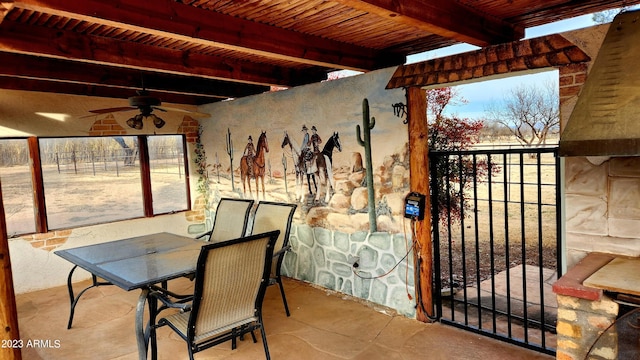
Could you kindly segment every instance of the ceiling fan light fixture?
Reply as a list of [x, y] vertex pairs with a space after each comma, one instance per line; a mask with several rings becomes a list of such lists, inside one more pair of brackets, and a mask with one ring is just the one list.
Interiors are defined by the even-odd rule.
[[133, 117], [128, 120], [127, 120], [126, 124], [130, 127], [137, 130], [141, 130], [143, 127], [143, 116], [142, 114], [138, 114]]
[[165, 125], [165, 121], [157, 116], [153, 114], [150, 114], [149, 117], [150, 119], [151, 117], [156, 128], [161, 128]]

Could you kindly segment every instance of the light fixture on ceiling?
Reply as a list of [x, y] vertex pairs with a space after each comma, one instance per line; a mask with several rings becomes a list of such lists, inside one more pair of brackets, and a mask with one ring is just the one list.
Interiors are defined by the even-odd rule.
[[153, 109], [151, 106], [143, 105], [138, 107], [141, 112], [128, 120], [126, 122], [128, 126], [134, 129], [139, 130], [143, 129], [143, 119], [148, 118], [152, 120], [156, 128], [161, 128], [165, 125], [165, 121], [154, 114], [152, 114]]

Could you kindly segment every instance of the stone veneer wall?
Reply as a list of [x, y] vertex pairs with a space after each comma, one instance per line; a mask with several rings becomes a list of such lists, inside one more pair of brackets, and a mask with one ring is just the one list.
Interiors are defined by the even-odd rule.
[[598, 252], [623, 255], [636, 257], [640, 256], [640, 157], [588, 158], [577, 157], [565, 159], [566, 177], [565, 185], [566, 195], [566, 242], [568, 263], [573, 264], [591, 252]]
[[[357, 232], [350, 234], [318, 227], [311, 227], [305, 224], [293, 224], [290, 235], [291, 252], [287, 253], [283, 262], [282, 275], [316, 284], [320, 286], [391, 308], [403, 315], [411, 318], [415, 317], [415, 300], [410, 300], [408, 294], [414, 297], [414, 273], [412, 254], [404, 258], [410, 245], [402, 234]], [[360, 277], [353, 274], [352, 259], [357, 256], [360, 258], [357, 270]], [[369, 278], [381, 275], [392, 269], [397, 263], [401, 263], [386, 276], [373, 279]]]

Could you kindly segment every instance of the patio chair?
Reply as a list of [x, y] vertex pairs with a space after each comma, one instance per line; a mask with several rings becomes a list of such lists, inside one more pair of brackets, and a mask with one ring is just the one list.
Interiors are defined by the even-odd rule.
[[218, 242], [238, 238], [244, 236], [247, 226], [250, 211], [255, 200], [226, 198], [222, 198], [218, 204], [216, 211], [212, 229], [208, 232], [198, 236], [197, 239], [204, 239], [210, 242]]
[[251, 233], [259, 233], [274, 230], [280, 230], [280, 234], [275, 245], [276, 252], [274, 254], [274, 259], [272, 263], [269, 285], [278, 284], [287, 316], [291, 316], [289, 310], [282, 281], [281, 276], [281, 266], [286, 252], [290, 250], [289, 241], [290, 230], [293, 217], [297, 205], [295, 204], [261, 201], [258, 205], [254, 215], [253, 224], [251, 229]]
[[[151, 326], [151, 349], [153, 358], [157, 357], [157, 346], [156, 329], [166, 325], [176, 332], [187, 343], [189, 358], [193, 360], [193, 354], [227, 341], [232, 340], [232, 349], [236, 348], [236, 339], [250, 332], [255, 344], [257, 340], [252, 330], [260, 329], [266, 360], [270, 358], [262, 317], [262, 304], [268, 281], [275, 241], [280, 233], [278, 230], [211, 244], [203, 246], [197, 264], [193, 300], [190, 304], [171, 304], [161, 291], [150, 294], [169, 307], [181, 307], [182, 311], [160, 318], [155, 326]], [[151, 321], [156, 320], [154, 314]]]

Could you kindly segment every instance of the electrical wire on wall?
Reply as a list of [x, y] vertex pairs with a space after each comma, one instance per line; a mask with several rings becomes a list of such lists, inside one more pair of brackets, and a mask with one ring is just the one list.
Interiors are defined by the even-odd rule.
[[[405, 200], [405, 215], [403, 219], [403, 228], [404, 238], [407, 239], [406, 226], [405, 218], [411, 219], [411, 238], [410, 242], [411, 246], [409, 246], [409, 241], [405, 241], [405, 245], [406, 253], [395, 265], [383, 274], [372, 276], [364, 275], [358, 269], [360, 265], [357, 258], [352, 265], [352, 272], [359, 278], [367, 280], [379, 279], [387, 276], [393, 272], [402, 262], [406, 260], [410, 253], [414, 252], [416, 262], [413, 269], [417, 269], [418, 273], [416, 277], [415, 291], [417, 295], [415, 309], [419, 306], [425, 315], [431, 320], [437, 320], [435, 317], [431, 316], [425, 307], [422, 298], [421, 278], [420, 274], [422, 261], [421, 252], [421, 245], [417, 240], [417, 223], [424, 219], [425, 195], [413, 192], [408, 194]], [[405, 269], [405, 287], [408, 299], [412, 302], [413, 298], [408, 289], [409, 277], [409, 266], [407, 262]]]
[[[401, 264], [408, 256], [411, 252], [415, 246], [416, 241], [415, 240], [415, 230], [413, 230], [411, 240], [412, 245], [409, 249], [406, 240], [405, 243], [407, 250], [405, 254], [391, 269], [384, 273], [376, 276], [366, 276], [362, 275], [358, 269], [360, 263], [355, 262], [352, 267], [353, 274], [360, 278], [368, 280], [383, 278], [387, 276]], [[407, 238], [406, 233], [406, 228], [405, 223], [403, 218], [403, 228], [405, 239]], [[407, 268], [407, 273], [406, 277], [408, 280], [408, 265]], [[408, 293], [410, 300], [412, 298]], [[407, 294], [408, 290], [407, 288]]]

